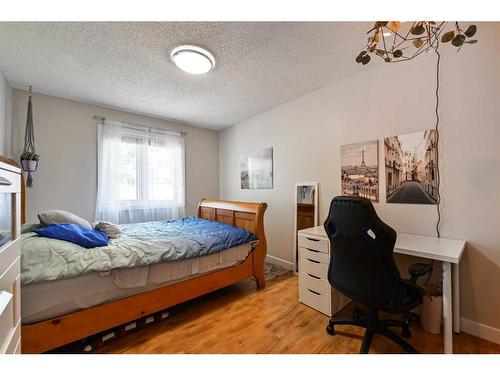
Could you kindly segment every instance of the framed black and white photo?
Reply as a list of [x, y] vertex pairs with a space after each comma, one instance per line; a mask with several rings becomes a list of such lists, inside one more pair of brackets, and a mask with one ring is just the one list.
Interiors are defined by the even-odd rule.
[[246, 153], [242, 153], [240, 161], [240, 169], [241, 189], [273, 189], [273, 148], [265, 148], [260, 150]]

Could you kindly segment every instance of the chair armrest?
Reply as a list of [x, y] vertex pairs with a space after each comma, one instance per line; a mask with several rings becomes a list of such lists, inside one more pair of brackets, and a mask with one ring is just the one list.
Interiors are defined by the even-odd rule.
[[423, 263], [416, 263], [409, 266], [408, 271], [409, 272], [411, 276], [410, 281], [415, 282], [416, 282], [419, 277], [426, 275], [432, 272], [433, 268], [432, 265]]

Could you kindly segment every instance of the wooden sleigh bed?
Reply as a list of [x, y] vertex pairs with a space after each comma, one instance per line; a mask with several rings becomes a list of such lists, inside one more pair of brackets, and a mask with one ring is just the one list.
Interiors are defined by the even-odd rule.
[[[256, 234], [259, 241], [244, 261], [236, 265], [173, 284], [64, 315], [31, 324], [22, 324], [22, 353], [41, 353], [140, 318], [246, 279], [251, 278], [256, 279], [258, 290], [265, 287], [264, 265], [267, 249], [266, 239], [264, 229], [264, 214], [267, 208], [267, 203], [261, 203], [209, 200], [204, 199], [199, 203], [197, 216], [204, 219], [221, 222], [245, 229]], [[24, 194], [22, 194], [22, 208], [24, 212]], [[23, 211], [22, 216], [23, 223], [25, 215]]]

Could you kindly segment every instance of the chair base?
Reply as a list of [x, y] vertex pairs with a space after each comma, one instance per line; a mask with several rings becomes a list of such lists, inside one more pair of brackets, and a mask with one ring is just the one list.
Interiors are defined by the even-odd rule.
[[409, 328], [410, 320], [405, 316], [405, 320], [383, 320], [379, 319], [379, 310], [370, 310], [366, 317], [360, 309], [355, 309], [355, 310], [351, 319], [343, 319], [331, 318], [327, 326], [326, 330], [329, 335], [334, 335], [335, 331], [334, 327], [337, 325], [350, 325], [362, 327], [366, 329], [362, 344], [360, 350], [360, 354], [367, 354], [369, 351], [373, 337], [376, 333], [382, 335], [388, 338], [397, 344], [408, 353], [413, 354], [419, 353], [404, 339], [388, 328], [391, 327], [400, 327], [402, 331], [401, 335], [406, 338], [412, 337]]

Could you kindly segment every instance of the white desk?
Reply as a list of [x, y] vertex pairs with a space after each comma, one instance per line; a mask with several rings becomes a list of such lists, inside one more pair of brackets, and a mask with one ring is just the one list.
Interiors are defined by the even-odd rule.
[[[459, 263], [464, 251], [466, 243], [465, 241], [401, 233], [398, 233], [394, 251], [396, 253], [410, 255], [440, 261], [442, 262], [443, 274], [443, 309], [444, 331], [444, 353], [448, 354], [453, 352], [453, 331], [460, 333], [459, 291]], [[320, 240], [329, 240], [323, 226], [318, 226], [298, 231], [301, 235]]]

